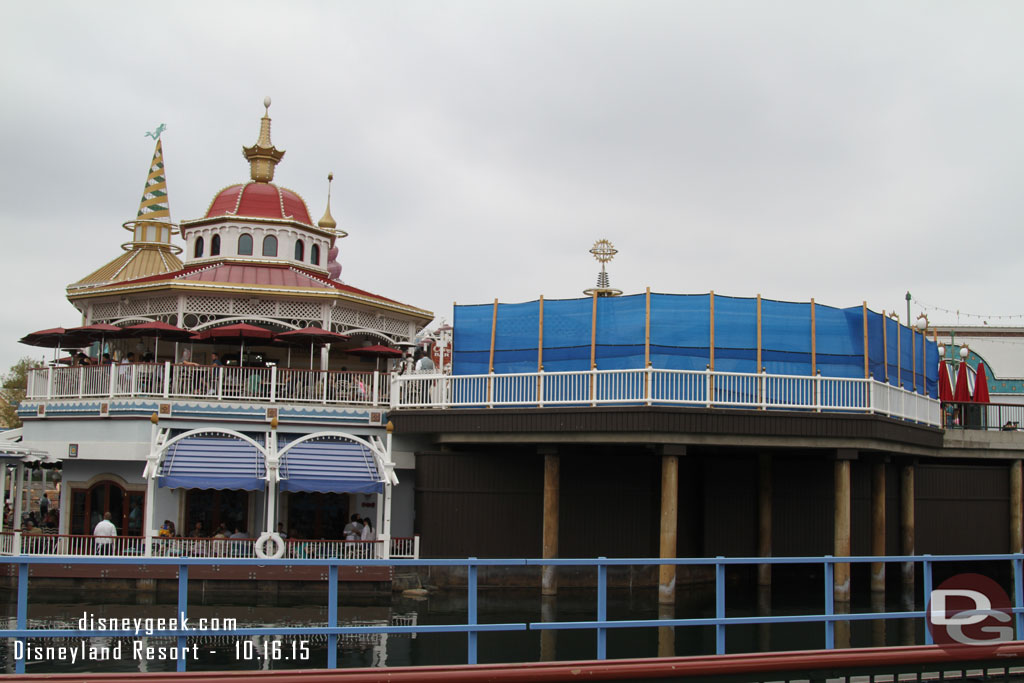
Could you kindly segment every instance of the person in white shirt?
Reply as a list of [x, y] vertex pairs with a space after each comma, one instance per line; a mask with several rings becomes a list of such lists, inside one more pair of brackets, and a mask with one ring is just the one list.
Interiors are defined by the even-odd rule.
[[96, 526], [92, 534], [96, 537], [95, 544], [95, 548], [96, 554], [110, 554], [113, 549], [113, 540], [117, 535], [117, 530], [115, 526], [111, 521], [111, 512], [106, 512], [103, 518]]
[[376, 539], [375, 534], [369, 518], [363, 518], [363, 527], [361, 533], [361, 541], [372, 541]]

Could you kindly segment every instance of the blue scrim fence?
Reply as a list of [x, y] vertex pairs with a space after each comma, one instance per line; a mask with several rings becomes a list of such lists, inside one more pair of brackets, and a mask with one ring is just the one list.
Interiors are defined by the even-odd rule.
[[[758, 299], [704, 295], [653, 294], [648, 295], [537, 301], [509, 304], [455, 305], [454, 315], [453, 372], [457, 375], [487, 375], [492, 355], [494, 374], [535, 373], [541, 365], [546, 372], [590, 370], [592, 342], [596, 367], [602, 370], [644, 369], [646, 352], [655, 369], [701, 371], [713, 363], [715, 371], [810, 376], [817, 372], [826, 377], [865, 378], [865, 332], [866, 328], [868, 374], [879, 381], [937, 397], [938, 359], [937, 344], [897, 321], [859, 306], [843, 309], [808, 303], [760, 299], [760, 342], [758, 336]], [[756, 366], [760, 348], [761, 367]]]
[[[821, 623], [826, 650], [836, 648], [835, 623], [869, 620], [926, 619], [926, 610], [856, 613], [837, 611], [834, 595], [835, 564], [844, 563], [908, 563], [921, 565], [925, 602], [932, 591], [935, 564], [958, 563], [958, 571], [977, 570], [973, 563], [1010, 562], [1013, 579], [1012, 610], [1016, 639], [1024, 639], [1024, 554], [991, 554], [985, 555], [723, 558], [474, 559], [374, 560], [293, 560], [186, 558], [75, 558], [75, 564], [116, 565], [175, 565], [178, 569], [178, 600], [176, 617], [188, 617], [189, 568], [198, 565], [316, 566], [328, 568], [328, 623], [321, 627], [250, 627], [224, 630], [147, 630], [148, 637], [175, 637], [181, 654], [177, 662], [177, 671], [185, 671], [187, 639], [214, 636], [281, 636], [324, 635], [327, 639], [327, 668], [337, 668], [338, 635], [463, 632], [467, 638], [467, 664], [478, 663], [478, 633], [485, 632], [564, 630], [594, 630], [596, 635], [596, 660], [607, 659], [607, 637], [609, 629], [702, 626], [715, 628], [715, 654], [726, 654], [727, 630], [729, 626], [794, 623]], [[467, 567], [467, 608], [465, 624], [393, 626], [338, 626], [338, 571], [341, 566], [434, 566]], [[551, 566], [596, 567], [595, 619], [568, 622], [480, 623], [478, 609], [478, 572], [480, 567], [536, 567]], [[673, 565], [714, 567], [715, 611], [714, 617], [631, 620], [608, 620], [608, 573], [610, 566]], [[821, 614], [726, 617], [726, 568], [762, 565], [821, 565], [824, 608]], [[139, 635], [134, 630], [28, 629], [29, 566], [45, 564], [67, 564], [67, 557], [0, 557], [0, 563], [18, 567], [16, 628], [0, 630], [0, 637], [19, 640], [57, 638], [130, 637]], [[15, 661], [17, 674], [25, 673], [24, 658]], [[926, 645], [934, 644], [929, 628], [924, 629]]]

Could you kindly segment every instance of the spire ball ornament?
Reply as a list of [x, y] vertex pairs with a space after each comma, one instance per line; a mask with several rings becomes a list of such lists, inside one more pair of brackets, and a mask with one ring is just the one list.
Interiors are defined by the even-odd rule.
[[605, 239], [601, 239], [596, 241], [590, 251], [596, 260], [604, 264], [610, 262], [618, 252], [610, 241]]
[[271, 105], [272, 101], [270, 97], [271, 96], [265, 96], [264, 100], [263, 101], [265, 108], [265, 109], [269, 110], [269, 106]]

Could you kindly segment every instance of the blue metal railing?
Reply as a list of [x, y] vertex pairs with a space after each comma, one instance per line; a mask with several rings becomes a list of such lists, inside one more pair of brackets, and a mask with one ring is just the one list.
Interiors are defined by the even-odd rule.
[[[935, 563], [1011, 562], [1013, 578], [1013, 612], [1018, 639], [1024, 639], [1024, 554], [990, 554], [986, 555], [725, 558], [476, 559], [362, 560], [326, 559], [299, 559], [275, 560], [240, 558], [118, 558], [114, 557], [74, 558], [76, 565], [172, 565], [178, 567], [178, 616], [187, 618], [189, 567], [199, 565], [236, 566], [311, 566], [328, 568], [328, 624], [324, 627], [251, 627], [222, 630], [173, 629], [146, 631], [149, 637], [176, 637], [179, 650], [177, 671], [185, 671], [187, 638], [205, 636], [279, 636], [322, 635], [327, 637], [327, 668], [336, 668], [338, 635], [463, 632], [467, 635], [467, 664], [476, 664], [479, 632], [595, 629], [597, 660], [607, 659], [607, 637], [609, 629], [699, 626], [715, 627], [715, 654], [725, 654], [727, 626], [793, 623], [823, 623], [826, 649], [835, 649], [835, 623], [867, 620], [925, 619], [927, 611], [845, 613], [836, 611], [833, 582], [836, 563], [921, 563], [924, 597], [931, 595]], [[467, 612], [465, 624], [390, 626], [338, 626], [338, 584], [339, 566], [434, 567], [467, 567]], [[506, 623], [480, 623], [478, 612], [478, 567], [558, 566], [597, 567], [596, 615], [593, 621]], [[608, 620], [608, 570], [611, 566], [674, 565], [714, 567], [715, 617], [632, 620]], [[823, 569], [824, 609], [823, 614], [726, 617], [726, 567], [758, 565], [821, 565]], [[29, 572], [30, 565], [67, 564], [68, 558], [23, 556], [0, 558], [0, 564], [18, 565], [16, 629], [0, 629], [0, 637], [20, 640], [42, 638], [133, 637], [139, 633], [128, 630], [29, 629], [27, 623]], [[24, 673], [24, 658], [15, 660], [16, 673]], [[933, 644], [931, 632], [925, 627], [925, 644]]]

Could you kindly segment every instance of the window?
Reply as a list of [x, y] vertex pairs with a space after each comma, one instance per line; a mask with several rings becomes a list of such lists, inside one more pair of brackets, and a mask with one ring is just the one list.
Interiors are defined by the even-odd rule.
[[195, 242], [194, 249], [194, 258], [200, 258], [203, 256], [204, 246], [204, 240], [202, 236], [198, 236]]
[[221, 240], [219, 235], [214, 235], [211, 240], [210, 256], [218, 256], [220, 253], [220, 246]]
[[320, 250], [318, 245], [312, 245], [310, 251], [310, 262], [315, 265], [319, 266], [320, 256]]
[[297, 240], [295, 244], [294, 259], [300, 262], [304, 260], [304, 244], [301, 240]]
[[277, 255], [278, 246], [277, 237], [269, 235], [264, 238], [263, 242], [262, 255], [265, 256], [276, 257]]
[[253, 255], [253, 245], [252, 236], [248, 234], [243, 234], [239, 236], [238, 243], [238, 255]]

